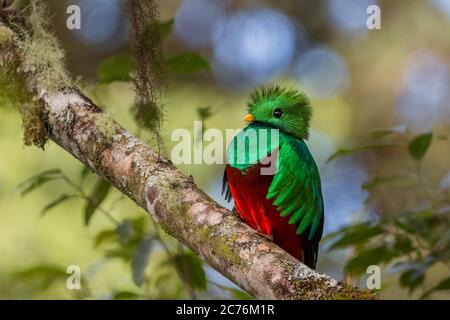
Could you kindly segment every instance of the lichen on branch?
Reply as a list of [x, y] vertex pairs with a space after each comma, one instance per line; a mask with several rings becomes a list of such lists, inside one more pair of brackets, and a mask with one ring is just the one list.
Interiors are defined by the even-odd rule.
[[18, 40], [17, 45], [21, 55], [23, 58], [22, 67], [29, 72], [34, 73], [49, 90], [56, 90], [67, 89], [72, 85], [72, 81], [66, 69], [65, 58], [65, 53], [61, 48], [57, 39], [50, 30], [50, 25], [49, 14], [46, 4], [41, 0], [32, 0], [29, 6], [26, 7], [23, 12], [27, 17], [23, 26], [18, 28]]
[[[0, 52], [7, 56], [8, 63], [3, 64], [0, 76], [0, 86], [6, 89], [3, 94], [20, 112], [22, 116], [23, 133], [25, 146], [35, 145], [43, 149], [48, 139], [48, 130], [45, 124], [46, 113], [35, 92], [30, 92], [27, 87], [28, 85], [23, 75], [27, 74], [32, 78], [37, 79], [50, 91], [68, 90], [72, 85], [72, 81], [65, 68], [65, 55], [54, 35], [50, 32], [47, 8], [42, 0], [32, 0], [29, 5], [24, 8], [18, 14], [23, 15], [23, 19], [15, 19], [11, 17], [11, 21], [21, 21], [22, 23], [12, 23], [8, 26], [0, 26]], [[24, 73], [17, 73], [17, 68], [21, 69]]]
[[14, 41], [14, 33], [8, 28], [4, 26], [0, 25], [0, 52], [4, 51], [8, 51], [13, 45]]

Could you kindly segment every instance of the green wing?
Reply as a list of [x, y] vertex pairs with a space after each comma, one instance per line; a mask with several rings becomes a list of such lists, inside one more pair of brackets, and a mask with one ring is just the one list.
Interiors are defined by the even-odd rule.
[[274, 199], [273, 204], [279, 209], [281, 217], [289, 217], [288, 224], [298, 224], [296, 232], [298, 236], [310, 228], [308, 239], [312, 239], [318, 228], [324, 211], [319, 172], [315, 163], [304, 141], [290, 139], [281, 145], [277, 165], [277, 171], [269, 188], [266, 199]]

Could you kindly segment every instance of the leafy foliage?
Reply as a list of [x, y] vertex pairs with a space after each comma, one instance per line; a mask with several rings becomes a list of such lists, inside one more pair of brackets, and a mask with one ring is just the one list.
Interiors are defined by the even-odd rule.
[[185, 254], [180, 254], [175, 257], [176, 262], [177, 262], [181, 269], [181, 273], [185, 280], [192, 284], [194, 288], [201, 289], [206, 289], [207, 281], [205, 273], [203, 269], [201, 260], [195, 255], [191, 253], [183, 253]]
[[373, 150], [377, 150], [383, 148], [392, 147], [392, 145], [378, 144], [371, 144], [369, 145], [363, 146], [347, 149], [341, 149], [337, 151], [332, 155], [331, 155], [327, 161], [327, 162], [331, 162], [337, 158], [351, 155], [357, 153]]
[[47, 204], [42, 210], [42, 214], [45, 214], [52, 209], [68, 200], [69, 200], [76, 197], [76, 195], [61, 194], [61, 195], [54, 200]]
[[200, 119], [200, 120], [204, 121], [208, 119], [212, 116], [212, 111], [210, 106], [205, 106], [207, 107], [201, 107], [197, 108], [197, 113]]
[[100, 177], [86, 202], [87, 203], [84, 212], [84, 220], [86, 225], [88, 225], [94, 213], [107, 196], [111, 188], [111, 184], [105, 180]]
[[25, 269], [19, 271], [14, 274], [14, 278], [18, 281], [25, 281], [32, 280], [37, 282], [37, 286], [41, 289], [44, 290], [51, 286], [55, 282], [62, 279], [66, 280], [67, 275], [64, 269], [60, 267], [52, 265], [38, 265]]
[[[342, 235], [339, 239], [332, 244], [331, 249], [345, 248], [350, 245], [360, 245], [367, 241], [373, 237], [382, 234], [383, 230], [381, 226], [377, 225], [371, 226], [365, 223], [354, 225], [340, 231], [337, 235]], [[345, 233], [341, 232], [344, 231]]]
[[[119, 260], [129, 265], [133, 282], [142, 292], [118, 291], [112, 294], [112, 299], [136, 299], [153, 297], [147, 292], [147, 287], [152, 283], [159, 285], [161, 281], [168, 282], [170, 277], [176, 276], [185, 287], [178, 293], [182, 298], [187, 288], [191, 288], [193, 294], [197, 291], [206, 291], [208, 280], [201, 260], [191, 252], [177, 245], [171, 240], [162, 238], [156, 225], [150, 228], [148, 224], [148, 217], [144, 215], [131, 219], [116, 220], [111, 213], [112, 209], [106, 210], [103, 206], [107, 199], [114, 191], [109, 183], [99, 177], [89, 194], [84, 190], [83, 183], [88, 177], [89, 170], [83, 167], [77, 181], [72, 179], [59, 169], [53, 169], [42, 172], [28, 179], [19, 185], [19, 189], [24, 196], [43, 187], [46, 183], [55, 182], [63, 183], [74, 192], [72, 193], [63, 192], [41, 210], [45, 213], [70, 199], [77, 199], [87, 202], [83, 212], [84, 219], [86, 226], [96, 212], [103, 214], [114, 224], [113, 228], [102, 230], [93, 238], [93, 247], [100, 249], [107, 260]], [[63, 269], [46, 266], [36, 266], [16, 275], [24, 280], [31, 279], [36, 283], [36, 290], [45, 289], [66, 279], [67, 275]], [[159, 268], [166, 271], [152, 275], [146, 272], [148, 265], [151, 261], [154, 252], [157, 257], [162, 251], [164, 259]], [[232, 295], [245, 297], [246, 293], [236, 290]], [[227, 291], [232, 288], [223, 287], [222, 290]]]
[[158, 27], [161, 39], [164, 39], [168, 37], [172, 32], [174, 24], [174, 20], [173, 18], [163, 22], [159, 22]]
[[179, 73], [190, 73], [198, 71], [211, 69], [210, 68], [209, 62], [203, 58], [203, 57], [196, 53], [190, 52], [185, 52], [174, 56], [170, 58], [166, 61], [167, 68], [172, 72]]
[[433, 136], [432, 132], [428, 134], [424, 134], [417, 137], [410, 143], [408, 148], [410, 154], [414, 159], [419, 160], [424, 156], [428, 149], [432, 141]]
[[142, 285], [144, 278], [144, 274], [152, 248], [152, 238], [148, 237], [144, 237], [141, 241], [137, 247], [133, 255], [132, 260], [132, 275], [134, 283], [138, 286]]
[[42, 172], [36, 175], [29, 178], [20, 184], [19, 184], [18, 188], [21, 189], [21, 196], [25, 196], [40, 187], [49, 182], [57, 179], [61, 179], [61, 171], [58, 169], [51, 169]]
[[410, 181], [411, 177], [407, 175], [406, 175], [394, 174], [396, 175], [378, 176], [374, 177], [372, 180], [362, 185], [362, 189], [370, 191], [378, 187], [384, 187], [387, 185], [392, 186], [397, 185], [406, 186], [410, 184]]
[[435, 286], [430, 289], [423, 294], [421, 298], [426, 298], [431, 294], [436, 291], [446, 291], [450, 290], [450, 277], [448, 277], [440, 282]]
[[[378, 221], [360, 223], [345, 227], [338, 231], [327, 236], [326, 240], [331, 242], [330, 250], [346, 248], [352, 248], [353, 256], [346, 261], [345, 271], [348, 275], [357, 276], [364, 274], [368, 266], [373, 265], [385, 266], [395, 273], [399, 273], [398, 282], [412, 294], [421, 288], [423, 299], [438, 291], [447, 291], [450, 287], [448, 278], [443, 279], [436, 285], [430, 287], [427, 280], [430, 269], [438, 264], [450, 269], [450, 223], [448, 207], [450, 200], [444, 190], [430, 190], [424, 185], [422, 173], [420, 169], [424, 157], [433, 142], [433, 134], [429, 133], [409, 138], [404, 149], [418, 169], [416, 174], [397, 174], [374, 177], [371, 182], [365, 183], [362, 188], [372, 193], [379, 188], [399, 188], [406, 192], [413, 192], [423, 194], [420, 199], [413, 195], [417, 202], [415, 207], [420, 209], [407, 210], [403, 212], [381, 212]], [[358, 152], [372, 150], [376, 151], [381, 147], [388, 146], [380, 144], [360, 147], [338, 151], [330, 160]], [[398, 135], [406, 135], [406, 133], [386, 129], [371, 134], [372, 139], [390, 138], [395, 140]]]
[[118, 55], [111, 56], [107, 58], [101, 62], [97, 69], [98, 78], [100, 84], [107, 84], [116, 81], [132, 81], [131, 75], [134, 69], [133, 63], [129, 55], [122, 54]]

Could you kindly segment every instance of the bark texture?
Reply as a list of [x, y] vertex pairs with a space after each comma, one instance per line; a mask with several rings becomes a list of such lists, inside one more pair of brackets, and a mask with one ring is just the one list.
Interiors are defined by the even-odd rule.
[[258, 298], [269, 299], [373, 299], [374, 295], [364, 290], [349, 287], [325, 275], [318, 274], [291, 256], [268, 239], [262, 236], [246, 225], [235, 215], [218, 204], [195, 185], [192, 177], [187, 177], [173, 166], [169, 160], [163, 158], [113, 120], [103, 111], [75, 88], [49, 91], [29, 70], [24, 70], [20, 65], [20, 57], [12, 58], [14, 54], [9, 45], [6, 52], [0, 53], [0, 68], [13, 64], [16, 72], [24, 78], [28, 92], [41, 107], [44, 115], [43, 121], [52, 140], [98, 174], [106, 179], [148, 212], [166, 232], [176, 238], [195, 252], [207, 263], [245, 290]]

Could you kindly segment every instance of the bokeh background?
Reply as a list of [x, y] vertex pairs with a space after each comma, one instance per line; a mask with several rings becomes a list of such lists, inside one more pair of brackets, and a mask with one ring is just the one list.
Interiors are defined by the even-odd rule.
[[[450, 0], [277, 0], [158, 0], [161, 21], [174, 20], [173, 30], [164, 43], [164, 54], [168, 57], [187, 51], [197, 53], [208, 61], [209, 68], [186, 74], [168, 72], [167, 90], [164, 99], [166, 118], [163, 128], [163, 138], [168, 149], [173, 145], [169, 137], [174, 128], [193, 129], [193, 121], [199, 119], [199, 108], [210, 111], [204, 126], [221, 130], [243, 127], [247, 96], [257, 84], [275, 83], [300, 89], [310, 96], [314, 109], [311, 137], [308, 144], [320, 168], [326, 209], [325, 235], [353, 222], [377, 219], [384, 214], [402, 210], [416, 194], [380, 189], [370, 192], [360, 187], [378, 172], [393, 172], [400, 167], [408, 172], [408, 164], [399, 152], [389, 150], [344, 157], [328, 163], [325, 161], [338, 149], [368, 143], [371, 130], [394, 127], [397, 132], [446, 134], [450, 127]], [[0, 103], [0, 298], [75, 298], [74, 293], [66, 289], [64, 276], [59, 273], [69, 265], [79, 265], [89, 289], [89, 297], [106, 299], [137, 292], [148, 298], [181, 298], [189, 296], [173, 270], [164, 264], [164, 252], [155, 244], [145, 271], [149, 279], [144, 288], [138, 288], [133, 282], [129, 264], [120, 259], [105, 259], [104, 249], [94, 244], [97, 234], [111, 226], [108, 217], [97, 214], [88, 227], [83, 226], [83, 201], [75, 200], [64, 203], [42, 216], [41, 209], [69, 187], [59, 182], [49, 183], [23, 198], [18, 188], [19, 183], [44, 170], [59, 168], [74, 180], [79, 179], [82, 165], [51, 142], [44, 151], [23, 147], [20, 115], [4, 101]], [[126, 6], [123, 0], [48, 0], [53, 28], [67, 54], [68, 68], [73, 75], [81, 78], [87, 93], [132, 133], [138, 131], [130, 113], [134, 92], [131, 83], [121, 82], [99, 84], [99, 65], [108, 57], [129, 52]], [[431, 147], [422, 166], [431, 184], [444, 190], [450, 188], [450, 141], [443, 139]], [[188, 174], [217, 201], [226, 206], [220, 194], [223, 165], [181, 165], [181, 169]], [[115, 191], [109, 195], [102, 206], [118, 219], [144, 217], [144, 212]], [[343, 265], [349, 251], [323, 251], [319, 258], [318, 271], [343, 279]], [[205, 298], [230, 298], [231, 283], [206, 266], [206, 274], [211, 283], [198, 296]], [[388, 298], [418, 298], [399, 285], [395, 274], [384, 271], [382, 296]], [[70, 31], [66, 27], [66, 7], [77, 3], [82, 9], [82, 29]], [[368, 30], [366, 9], [371, 3], [381, 6], [381, 30]], [[429, 282], [448, 273], [448, 268], [437, 265], [429, 277]], [[95, 177], [88, 176], [83, 183], [88, 191], [93, 185]], [[164, 240], [176, 247], [175, 241], [163, 235]], [[143, 140], [150, 140], [150, 134], [142, 133]], [[450, 298], [443, 292], [437, 298]]]

